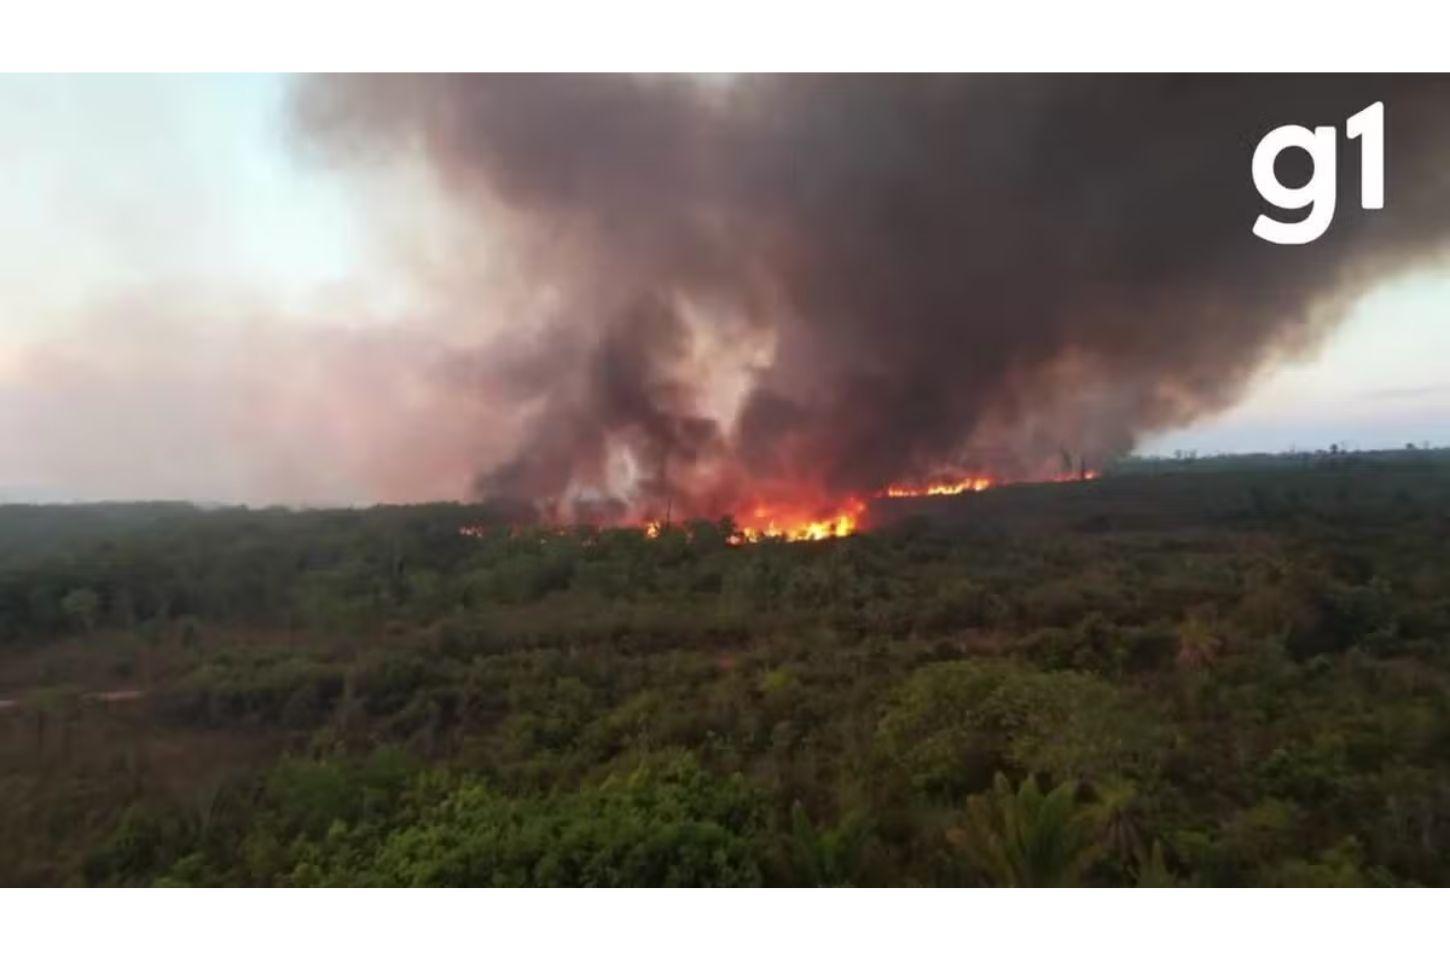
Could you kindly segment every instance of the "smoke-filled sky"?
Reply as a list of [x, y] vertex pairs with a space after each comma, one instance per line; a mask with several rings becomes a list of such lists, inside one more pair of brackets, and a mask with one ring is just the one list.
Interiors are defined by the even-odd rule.
[[[1067, 452], [1096, 459], [1122, 452], [1450, 443], [1450, 272], [1440, 254], [1450, 235], [1450, 87], [1435, 81], [1101, 78], [544, 78], [7, 77], [0, 89], [0, 499], [190, 498], [214, 501], [325, 503], [491, 496], [613, 503], [677, 498], [704, 511], [797, 484], [837, 495], [959, 468], [1034, 476]], [[1257, 138], [1279, 123], [1337, 124], [1376, 98], [1387, 103], [1386, 210], [1359, 210], [1357, 153], [1341, 148], [1339, 210], [1326, 236], [1305, 248], [1271, 247], [1248, 230], [1263, 206], [1251, 187], [1248, 161]]]

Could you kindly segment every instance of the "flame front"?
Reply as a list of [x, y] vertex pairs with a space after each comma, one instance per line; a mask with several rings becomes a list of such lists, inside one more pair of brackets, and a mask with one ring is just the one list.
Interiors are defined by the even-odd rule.
[[[789, 541], [811, 541], [847, 536], [857, 531], [867, 506], [864, 500], [852, 498], [839, 507], [802, 515], [801, 510], [768, 505], [758, 505], [748, 512], [753, 524], [741, 527], [733, 542], [742, 543], [772, 538], [782, 538]], [[892, 484], [874, 496], [885, 499], [942, 496], [981, 492], [1006, 483], [992, 476], [975, 474], [952, 479], [939, 480], [920, 485]], [[1097, 472], [1085, 469], [1076, 473], [1066, 473], [1050, 477], [1044, 482], [1065, 482], [1093, 480], [1098, 476]]]
[[995, 482], [992, 478], [985, 476], [969, 476], [958, 480], [933, 483], [923, 486], [895, 485], [889, 486], [882, 492], [882, 496], [889, 498], [954, 495], [970, 492], [980, 492], [993, 486]]
[[[838, 502], [821, 496], [798, 499], [789, 492], [766, 501], [759, 500], [735, 514], [748, 520], [737, 528], [728, 541], [737, 545], [775, 539], [793, 542], [818, 541], [849, 536], [860, 530], [869, 500], [962, 495], [1025, 481], [1004, 480], [987, 475], [974, 474], [952, 479], [941, 479], [917, 485], [904, 483], [891, 484], [868, 498], [851, 497]], [[1083, 469], [1077, 472], [1060, 474], [1036, 481], [1053, 483], [1095, 480], [1099, 473]], [[643, 534], [650, 539], [658, 539], [669, 525], [667, 521], [652, 519], [642, 523]], [[482, 537], [487, 529], [482, 526], [466, 526], [459, 529], [461, 536]]]
[[866, 508], [866, 502], [852, 498], [836, 509], [804, 513], [798, 509], [761, 504], [748, 511], [753, 524], [741, 526], [733, 539], [735, 543], [757, 542], [763, 539], [782, 538], [788, 541], [815, 541], [850, 535], [858, 529], [860, 517]]

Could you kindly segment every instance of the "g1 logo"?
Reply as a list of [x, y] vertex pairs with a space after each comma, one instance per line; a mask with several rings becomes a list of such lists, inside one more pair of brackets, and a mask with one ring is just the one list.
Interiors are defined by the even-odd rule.
[[[1261, 214], [1252, 226], [1255, 235], [1274, 244], [1293, 245], [1306, 244], [1320, 237], [1330, 225], [1335, 212], [1337, 189], [1336, 160], [1336, 127], [1320, 126], [1313, 130], [1297, 125], [1283, 125], [1267, 133], [1256, 147], [1252, 160], [1252, 180], [1263, 199], [1284, 210], [1297, 210], [1309, 207], [1308, 215], [1296, 222], [1283, 222]], [[1384, 103], [1376, 102], [1347, 119], [1346, 129], [1349, 139], [1361, 139], [1361, 205], [1365, 210], [1382, 209], [1384, 205]], [[1275, 174], [1275, 162], [1282, 151], [1292, 148], [1304, 149], [1312, 161], [1312, 172], [1307, 183], [1297, 187], [1285, 187]]]

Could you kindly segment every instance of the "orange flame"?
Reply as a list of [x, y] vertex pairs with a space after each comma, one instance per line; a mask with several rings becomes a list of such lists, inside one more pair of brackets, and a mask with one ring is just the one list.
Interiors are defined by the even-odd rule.
[[782, 508], [758, 504], [750, 513], [755, 525], [741, 526], [732, 543], [757, 542], [764, 539], [783, 539], [789, 541], [817, 541], [837, 537], [849, 536], [857, 530], [860, 516], [866, 509], [865, 502], [853, 498], [834, 510], [804, 514], [798, 509]]
[[984, 476], [969, 476], [956, 481], [932, 483], [924, 486], [894, 485], [887, 487], [882, 493], [882, 497], [891, 498], [954, 495], [970, 492], [980, 492], [993, 486], [995, 482], [992, 478]]
[[[738, 527], [729, 542], [736, 545], [774, 539], [789, 541], [818, 541], [849, 536], [857, 532], [868, 505], [866, 500], [853, 497], [839, 504], [826, 507], [777, 502], [760, 502], [746, 511], [751, 523]], [[941, 480], [919, 485], [893, 484], [873, 495], [872, 499], [885, 499], [958, 495], [983, 491], [1014, 482], [983, 475], [968, 475], [957, 479]], [[1083, 470], [1079, 472], [1060, 474], [1039, 482], [1065, 482], [1095, 480], [1099, 475], [1097, 471]], [[645, 538], [658, 539], [667, 525], [658, 520], [651, 520], [641, 525]], [[468, 525], [459, 528], [460, 535], [481, 538], [487, 534], [483, 525]]]

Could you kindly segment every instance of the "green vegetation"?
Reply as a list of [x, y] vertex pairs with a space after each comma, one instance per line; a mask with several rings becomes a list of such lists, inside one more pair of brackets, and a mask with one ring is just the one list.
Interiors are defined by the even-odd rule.
[[1434, 456], [1367, 462], [1340, 459], [1269, 468], [1130, 471], [1092, 483], [1013, 487], [914, 504], [881, 504], [874, 532], [833, 542], [728, 545], [729, 523], [677, 524], [653, 540], [634, 530], [508, 530], [475, 505], [313, 511], [210, 509], [164, 504], [0, 508], [0, 849], [0, 882], [61, 884], [1332, 885], [1450, 884], [1450, 469]]

